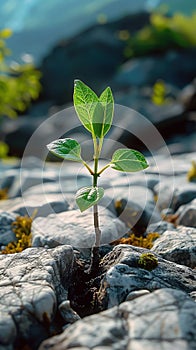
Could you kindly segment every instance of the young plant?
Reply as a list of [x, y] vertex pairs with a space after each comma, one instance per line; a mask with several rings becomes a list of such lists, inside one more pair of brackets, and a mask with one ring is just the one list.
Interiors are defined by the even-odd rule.
[[55, 140], [48, 145], [47, 146], [50, 152], [63, 159], [82, 163], [87, 169], [92, 176], [92, 186], [79, 189], [76, 194], [76, 202], [81, 212], [83, 212], [93, 206], [94, 227], [95, 233], [95, 243], [92, 250], [91, 270], [97, 267], [99, 262], [99, 248], [101, 240], [101, 232], [99, 224], [98, 207], [98, 203], [104, 195], [104, 190], [102, 187], [98, 187], [98, 178], [106, 169], [110, 167], [115, 170], [126, 172], [136, 172], [147, 168], [148, 166], [145, 158], [140, 152], [130, 149], [121, 148], [115, 151], [110, 162], [100, 169], [99, 168], [99, 160], [103, 144], [104, 137], [108, 132], [112, 124], [114, 111], [114, 100], [110, 87], [106, 88], [99, 97], [89, 87], [79, 80], [75, 80], [74, 85], [74, 93], [73, 97], [75, 109], [79, 119], [83, 125], [91, 134], [94, 147], [94, 165], [93, 169], [82, 159], [81, 152], [81, 146], [76, 140], [68, 138]]

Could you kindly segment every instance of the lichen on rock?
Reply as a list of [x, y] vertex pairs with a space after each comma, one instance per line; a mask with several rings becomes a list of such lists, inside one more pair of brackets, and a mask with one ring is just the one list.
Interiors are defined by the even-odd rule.
[[141, 254], [141, 255], [138, 261], [138, 263], [139, 267], [150, 271], [154, 269], [158, 266], [158, 260], [156, 256], [154, 254], [150, 253], [145, 253]]

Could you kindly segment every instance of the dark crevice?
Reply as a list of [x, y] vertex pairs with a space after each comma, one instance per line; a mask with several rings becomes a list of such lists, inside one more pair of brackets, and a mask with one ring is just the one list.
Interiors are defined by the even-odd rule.
[[97, 270], [96, 277], [93, 270], [93, 275], [86, 270], [85, 262], [81, 259], [76, 259], [73, 267], [73, 271], [70, 283], [70, 286], [68, 290], [68, 298], [70, 302], [72, 309], [77, 312], [80, 317], [83, 317], [97, 313], [103, 310], [103, 308], [99, 300], [98, 296], [102, 278], [103, 279], [102, 270], [99, 266]]

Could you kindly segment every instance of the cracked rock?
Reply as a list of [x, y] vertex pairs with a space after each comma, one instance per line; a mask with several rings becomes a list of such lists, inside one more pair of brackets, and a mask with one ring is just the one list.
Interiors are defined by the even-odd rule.
[[194, 350], [196, 345], [196, 305], [194, 301], [182, 291], [173, 289], [165, 288], [123, 303], [108, 310], [92, 316], [90, 316], [78, 321], [69, 327], [61, 334], [44, 341], [39, 348], [39, 350], [63, 350], [67, 349], [94, 350], [128, 350], [145, 349], [149, 350], [153, 349], [160, 350], [165, 349], [170, 350], [174, 349], [183, 350], [187, 349]]
[[18, 254], [0, 255], [0, 340], [1, 350], [14, 350], [16, 345], [26, 342], [32, 349], [36, 349], [40, 342], [50, 335], [49, 326], [55, 316], [58, 306], [67, 299], [67, 294], [68, 280], [73, 261], [73, 249], [69, 246], [62, 246], [52, 250], [46, 250], [42, 248], [29, 248]]
[[142, 253], [147, 253], [149, 250], [128, 245], [119, 245], [114, 248], [112, 252], [105, 256], [102, 261], [102, 265], [106, 272], [103, 278], [100, 290], [101, 303], [106, 307], [112, 307], [124, 301], [129, 293], [136, 290], [147, 289], [151, 291], [162, 288], [175, 288], [190, 293], [196, 289], [196, 275], [195, 271], [185, 266], [175, 264], [175, 263], [165, 260], [158, 256], [158, 266], [151, 271], [138, 267], [138, 260]]

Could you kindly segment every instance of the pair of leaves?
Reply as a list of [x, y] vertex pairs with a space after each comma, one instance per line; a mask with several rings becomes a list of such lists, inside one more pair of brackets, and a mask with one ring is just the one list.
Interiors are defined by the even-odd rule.
[[79, 119], [86, 129], [94, 136], [99, 138], [103, 138], [109, 130], [112, 124], [114, 109], [114, 102], [112, 92], [109, 86], [106, 88], [99, 97], [95, 94], [96, 93], [92, 90], [80, 80], [75, 80], [74, 85], [74, 96], [73, 94], [74, 102], [74, 106]]
[[[148, 167], [147, 163], [144, 156], [139, 152], [134, 150], [128, 149], [120, 149], [114, 152], [111, 162], [109, 164], [112, 168], [119, 171], [128, 172], [134, 172], [142, 170]], [[79, 143], [75, 140], [68, 138], [56, 140], [52, 142], [47, 146], [50, 151], [57, 156], [64, 159], [79, 162], [83, 162], [81, 155], [81, 148]], [[79, 190], [76, 195], [76, 201], [78, 206], [82, 212], [98, 203], [104, 194], [104, 189], [96, 187], [86, 187]]]
[[[142, 170], [148, 167], [148, 165], [143, 155], [139, 152], [134, 150], [128, 149], [118, 149], [113, 155], [110, 165], [113, 169], [126, 172], [134, 172]], [[79, 208], [82, 212], [98, 203], [104, 195], [104, 189], [100, 187], [86, 187], [79, 190], [76, 194], [76, 202]]]
[[[130, 149], [119, 149], [113, 153], [112, 159], [109, 165], [115, 170], [126, 172], [136, 172], [147, 168], [148, 165], [144, 156], [140, 152]], [[81, 155], [81, 147], [79, 143], [75, 140], [68, 138], [64, 138], [66, 139], [61, 139], [53, 141], [47, 147], [50, 152], [63, 159], [68, 160], [79, 162], [83, 162]]]

